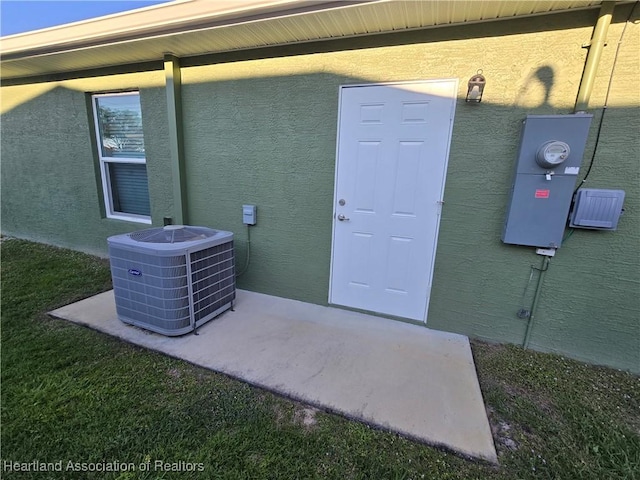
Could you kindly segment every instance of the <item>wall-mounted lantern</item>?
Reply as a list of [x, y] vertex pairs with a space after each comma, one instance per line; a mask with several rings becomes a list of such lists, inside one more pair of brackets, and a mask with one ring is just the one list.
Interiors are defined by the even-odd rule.
[[466, 102], [473, 103], [480, 103], [482, 98], [483, 92], [486, 82], [485, 78], [482, 74], [482, 70], [478, 70], [476, 75], [471, 77], [468, 83], [468, 89], [466, 97]]

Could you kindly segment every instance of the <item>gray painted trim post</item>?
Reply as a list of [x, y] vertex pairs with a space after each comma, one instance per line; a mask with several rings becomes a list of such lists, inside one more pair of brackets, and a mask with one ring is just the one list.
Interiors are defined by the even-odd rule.
[[188, 222], [187, 215], [186, 178], [183, 139], [181, 89], [181, 72], [179, 58], [167, 53], [164, 57], [164, 67], [166, 87], [168, 122], [170, 152], [172, 169], [173, 187], [174, 216], [173, 221], [177, 224], [184, 224]]

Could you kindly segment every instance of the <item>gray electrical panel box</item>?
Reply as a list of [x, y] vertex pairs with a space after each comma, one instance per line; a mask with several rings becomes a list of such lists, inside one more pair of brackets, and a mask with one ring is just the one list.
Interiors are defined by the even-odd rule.
[[507, 215], [502, 237], [503, 243], [550, 248], [558, 248], [561, 243], [568, 216], [577, 176], [579, 172], [590, 126], [592, 115], [580, 113], [569, 115], [528, 115], [524, 121]]
[[571, 214], [570, 223], [570, 227], [579, 228], [605, 230], [616, 230], [619, 218], [622, 212], [625, 192], [621, 190], [592, 189], [582, 188], [577, 191], [574, 208]]

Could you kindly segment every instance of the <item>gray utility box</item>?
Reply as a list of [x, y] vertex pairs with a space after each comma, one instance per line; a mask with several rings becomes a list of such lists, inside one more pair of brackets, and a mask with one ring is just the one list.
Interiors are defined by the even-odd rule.
[[528, 115], [524, 122], [507, 215], [502, 237], [503, 243], [549, 248], [558, 248], [561, 244], [567, 220], [576, 181], [580, 168], [592, 117], [589, 113], [571, 115]]
[[579, 228], [603, 230], [616, 230], [619, 218], [622, 212], [625, 192], [621, 190], [591, 189], [582, 188], [577, 191], [576, 198], [570, 221], [570, 227], [575, 228]]

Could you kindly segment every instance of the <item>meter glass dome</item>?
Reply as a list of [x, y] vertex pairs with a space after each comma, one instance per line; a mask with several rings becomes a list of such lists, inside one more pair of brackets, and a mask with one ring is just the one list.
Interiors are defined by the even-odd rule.
[[538, 151], [537, 154], [536, 160], [539, 165], [545, 168], [553, 168], [563, 163], [568, 157], [570, 153], [570, 148], [567, 143], [559, 141], [551, 141], [542, 145]]

